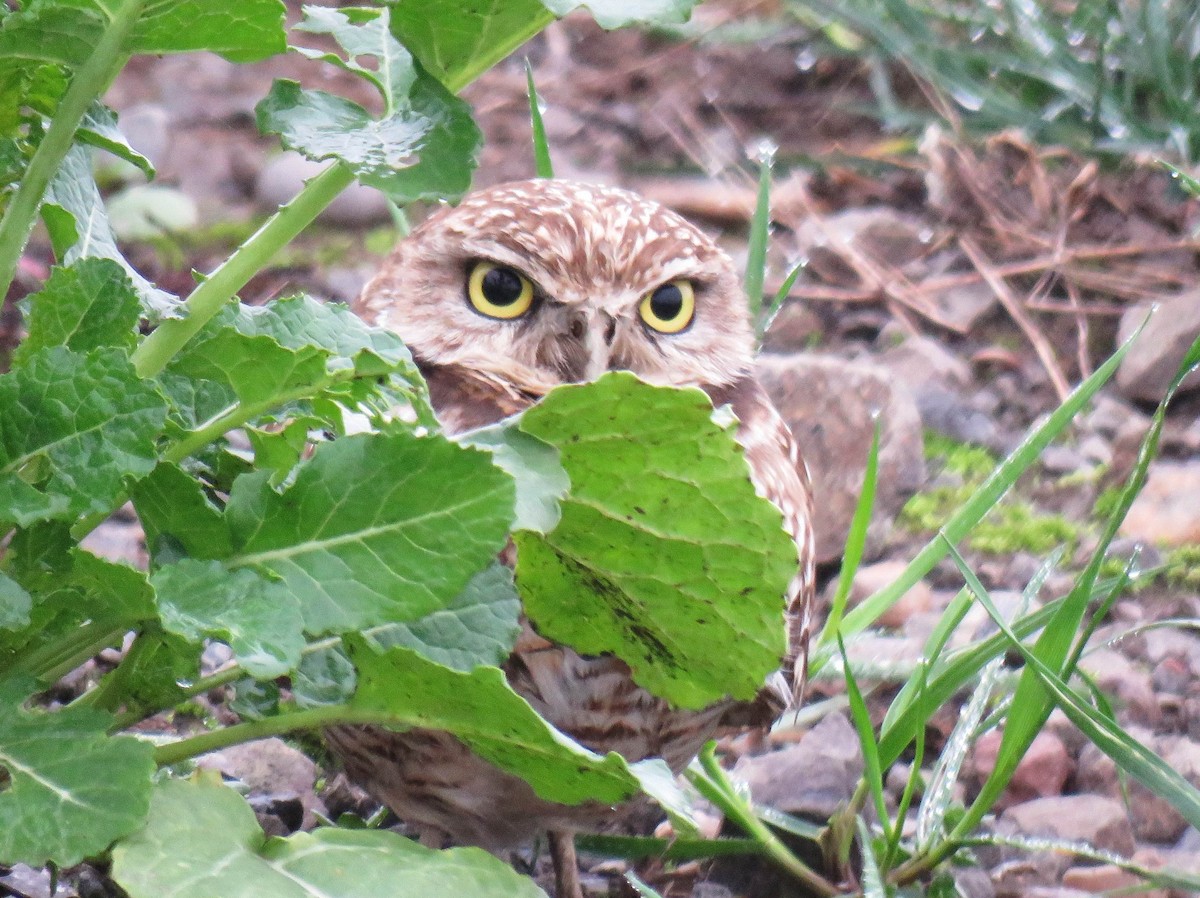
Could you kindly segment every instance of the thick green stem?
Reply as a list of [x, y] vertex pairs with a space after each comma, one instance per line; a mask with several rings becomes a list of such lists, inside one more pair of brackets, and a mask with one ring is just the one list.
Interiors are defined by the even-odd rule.
[[338, 724], [351, 724], [388, 723], [388, 715], [375, 711], [369, 712], [359, 711], [343, 705], [308, 709], [243, 723], [207, 732], [158, 747], [155, 751], [155, 761], [160, 766], [175, 764], [192, 757], [244, 742], [248, 742], [296, 731], [315, 729]]
[[53, 683], [104, 649], [120, 643], [129, 627], [114, 627], [111, 622], [93, 621], [78, 628], [69, 635], [48, 645], [41, 646], [26, 655], [14, 659], [10, 669], [31, 675], [43, 683]]
[[0, 299], [8, 291], [46, 190], [74, 141], [76, 130], [91, 103], [106, 90], [124, 64], [126, 40], [147, 0], [124, 0], [117, 8], [109, 24], [84, 64], [74, 72], [69, 85], [0, 223]]
[[332, 200], [355, 179], [347, 164], [336, 162], [314, 178], [289, 202], [270, 218], [236, 251], [196, 288], [185, 302], [183, 317], [164, 320], [133, 353], [133, 362], [140, 377], [155, 377], [195, 334], [224, 307], [249, 280], [262, 269], [270, 258], [309, 225]]

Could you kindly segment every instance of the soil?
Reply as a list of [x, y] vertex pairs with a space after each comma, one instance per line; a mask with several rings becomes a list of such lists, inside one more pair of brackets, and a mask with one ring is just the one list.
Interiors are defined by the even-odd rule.
[[[820, 56], [811, 33], [786, 21], [756, 30], [735, 2], [701, 6], [696, 34], [724, 27], [706, 40], [630, 30], [605, 33], [583, 16], [560, 22], [466, 90], [486, 137], [477, 185], [533, 175], [523, 55], [533, 66], [558, 175], [623, 184], [669, 204], [716, 233], [736, 258], [743, 258], [757, 175], [753, 157], [769, 144], [776, 152], [769, 290], [800, 260], [808, 261], [766, 346], [773, 353], [807, 353], [897, 367], [891, 349], [917, 336], [937, 344], [954, 373], [918, 376], [911, 386], [925, 429], [963, 438], [965, 421], [983, 420], [973, 441], [1000, 455], [1114, 349], [1120, 318], [1135, 305], [1175, 295], [1197, 284], [1196, 202], [1186, 199], [1162, 169], [1133, 159], [1094, 161], [1062, 148], [1032, 146], [1017, 133], [970, 140], [944, 125], [914, 136], [886, 133], [872, 116], [867, 70], [853, 58]], [[158, 142], [159, 183], [177, 188], [199, 208], [198, 232], [126, 248], [144, 273], [166, 289], [185, 292], [195, 270], [210, 270], [249, 226], [265, 214], [255, 181], [277, 149], [253, 129], [253, 106], [276, 76], [313, 81], [313, 65], [285, 58], [236, 68], [215, 57], [136, 59], [115, 84], [108, 101], [122, 113], [146, 122], [144, 140]], [[1151, 406], [1110, 386], [1058, 449], [1020, 483], [1013, 501], [1077, 525], [1063, 568], [1076, 570], [1097, 536], [1096, 500], [1128, 472]], [[1145, 634], [1117, 641], [1109, 650], [1119, 675], [1096, 674], [1117, 700], [1118, 714], [1161, 753], [1200, 738], [1200, 641], [1180, 629], [1174, 642]], [[354, 225], [320, 223], [242, 293], [252, 303], [302, 289], [332, 299], [350, 300], [385, 252], [390, 234], [368, 208]], [[895, 671], [882, 673], [871, 702], [879, 715], [906, 675], [935, 616], [962, 582], [952, 565], [940, 565], [926, 580], [924, 591], [873, 636], [896, 650]], [[1058, 796], [1119, 795], [1115, 777], [1086, 776], [1088, 749], [1066, 724], [1048, 729], [1059, 745], [1044, 750], [1050, 770], [1030, 770], [1006, 806]], [[1151, 621], [1199, 616], [1198, 586], [1160, 580], [1120, 601], [1099, 635], [1099, 643]], [[991, 876], [959, 882], [967, 895], [1015, 894], [1088, 881], [1083, 861], [1031, 864], [1017, 877], [1009, 853], [979, 857]], [[721, 869], [642, 870], [669, 895], [790, 894], [772, 876], [724, 863]], [[1131, 846], [1141, 863], [1200, 866], [1200, 833], [1173, 820], [1156, 827], [1130, 805]], [[1012, 546], [966, 552], [985, 584], [999, 594], [1022, 590], [1048, 552]], [[1199, 398], [1183, 395], [1168, 420], [1162, 457], [1194, 472], [1200, 465]], [[871, 566], [908, 561], [930, 536], [901, 517], [868, 560]], [[809, 724], [725, 744], [727, 761], [801, 743]], [[1168, 529], [1128, 535], [1124, 549], [1147, 539], [1149, 556], [1196, 543], [1197, 536]], [[35, 239], [24, 262], [18, 292], [33, 290], [51, 263], [47, 247]], [[137, 534], [119, 521], [101, 534], [108, 552], [140, 560]], [[370, 811], [361, 795], [337, 780], [323, 797], [330, 808]], [[932, 723], [925, 756], [935, 757], [958, 714], [950, 707]], [[963, 484], [942, 455], [928, 462], [927, 487]], [[11, 296], [0, 319], [0, 353], [19, 327]], [[331, 70], [321, 86], [354, 94], [359, 88]], [[821, 680], [814, 701], [838, 694], [837, 682]], [[611, 863], [586, 880], [606, 890]], [[1052, 577], [1043, 596], [1070, 585], [1062, 574]], [[980, 773], [963, 777], [967, 798]], [[1200, 494], [1176, 500], [1200, 509]], [[970, 761], [986, 773], [986, 757]]]

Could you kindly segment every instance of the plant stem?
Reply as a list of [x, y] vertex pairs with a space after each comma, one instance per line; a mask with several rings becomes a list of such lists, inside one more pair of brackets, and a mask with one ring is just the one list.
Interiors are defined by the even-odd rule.
[[360, 711], [344, 705], [336, 705], [302, 710], [213, 730], [158, 747], [155, 751], [155, 761], [160, 766], [175, 764], [192, 757], [232, 745], [284, 734], [292, 731], [314, 729], [337, 724], [389, 723], [389, 715], [376, 711]]
[[687, 775], [689, 779], [705, 797], [714, 803], [758, 844], [762, 854], [805, 885], [809, 891], [818, 896], [836, 896], [837, 889], [798, 859], [753, 812], [737, 795], [716, 758], [710, 742], [698, 757], [706, 776]]
[[261, 270], [269, 259], [303, 230], [355, 178], [347, 164], [337, 161], [313, 178], [293, 199], [272, 216], [240, 247], [192, 292], [184, 304], [184, 317], [166, 319], [137, 347], [132, 357], [138, 376], [155, 377], [193, 336], [235, 296], [236, 292]]
[[146, 0], [126, 0], [120, 3], [92, 52], [72, 77], [69, 85], [0, 223], [0, 297], [6, 296], [46, 190], [74, 141], [76, 130], [91, 103], [106, 90], [123, 66], [127, 57], [123, 49], [128, 35], [138, 18]]
[[41, 646], [27, 655], [14, 660], [10, 670], [29, 674], [43, 683], [52, 683], [97, 654], [103, 649], [121, 641], [128, 627], [114, 627], [110, 621], [92, 621], [73, 631], [68, 636], [48, 645]]

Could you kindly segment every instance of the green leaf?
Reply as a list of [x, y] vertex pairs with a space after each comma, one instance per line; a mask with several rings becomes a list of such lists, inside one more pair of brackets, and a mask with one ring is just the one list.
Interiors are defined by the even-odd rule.
[[451, 732], [475, 752], [497, 766], [526, 780], [541, 798], [572, 805], [589, 799], [612, 804], [629, 798], [638, 791], [638, 781], [619, 754], [611, 752], [603, 757], [580, 747], [549, 725], [508, 685], [503, 672], [495, 667], [479, 667], [468, 673], [454, 671], [426, 659], [412, 650], [398, 646], [379, 654], [355, 637], [346, 637], [350, 655], [358, 671], [358, 688], [351, 704], [354, 709], [395, 713], [398, 724]]
[[[237, 3], [214, 3], [209, 0], [160, 0], [147, 4], [124, 47], [127, 53], [161, 54], [203, 50], [219, 53], [235, 61], [258, 60], [285, 50], [283, 23], [285, 8], [281, 0], [241, 0]], [[0, 28], [0, 57], [12, 56], [29, 61], [57, 62], [76, 68], [84, 62], [111, 19], [112, 0], [31, 0], [24, 8], [5, 17]]]
[[217, 638], [229, 645], [243, 669], [256, 678], [267, 679], [285, 674], [298, 664], [304, 643], [299, 603], [284, 585], [249, 569], [227, 570], [218, 562], [186, 559], [161, 568], [152, 576], [151, 582], [157, 592], [163, 629], [197, 643], [205, 636]]
[[687, 21], [699, 0], [583, 0], [540, 0], [556, 16], [562, 17], [580, 8], [586, 9], [603, 29], [614, 29], [637, 23], [654, 24], [677, 24]]
[[131, 146], [124, 135], [119, 129], [115, 112], [97, 100], [88, 111], [81, 122], [76, 135], [77, 140], [96, 148], [104, 150], [137, 167], [151, 181], [155, 176], [155, 169], [150, 160]]
[[29, 622], [29, 612], [31, 605], [31, 598], [28, 592], [17, 582], [0, 571], [0, 629], [13, 630], [26, 626]]
[[392, 32], [403, 45], [409, 48], [427, 71], [453, 91], [458, 91], [554, 20], [554, 15], [538, 0], [490, 0], [465, 6], [456, 0], [428, 0], [422, 4], [402, 3], [392, 7], [390, 26]]
[[[374, 119], [361, 105], [323, 91], [302, 90], [296, 82], [277, 79], [267, 97], [257, 107], [259, 128], [265, 132], [278, 133], [283, 144], [314, 160], [339, 159], [348, 165], [362, 183], [378, 188], [397, 204], [403, 205], [419, 199], [440, 199], [461, 196], [468, 188], [481, 138], [467, 105], [421, 69], [407, 50], [389, 35], [390, 8], [374, 10], [358, 8], [351, 13], [320, 11], [306, 25], [307, 29], [330, 32], [351, 55], [340, 67], [364, 77], [380, 92], [386, 106], [382, 118]], [[377, 71], [357, 64], [357, 54], [368, 52], [377, 58]], [[326, 59], [332, 54], [308, 51], [308, 55]]]
[[137, 326], [141, 313], [140, 304], [127, 275], [116, 262], [100, 258], [80, 259], [69, 268], [55, 268], [41, 291], [29, 297], [28, 337], [22, 342], [14, 356], [14, 363], [18, 365], [32, 353], [45, 348], [64, 346], [76, 352], [83, 352], [104, 347], [112, 347], [132, 351], [137, 339]]
[[[562, 504], [562, 520], [548, 535], [519, 531], [517, 581], [527, 613], [544, 636], [588, 654], [611, 652], [628, 662], [639, 685], [683, 707], [701, 707], [727, 695], [750, 700], [777, 665], [784, 649], [783, 597], [798, 562], [795, 546], [783, 529], [779, 510], [755, 493], [741, 449], [729, 429], [714, 422], [711, 401], [700, 391], [653, 387], [624, 372], [613, 372], [590, 384], [558, 388], [522, 415], [521, 429], [558, 448], [573, 488]], [[712, 665], [713, 646], [722, 646], [722, 664]]]
[[414, 620], [445, 606], [505, 545], [513, 507], [512, 479], [491, 464], [490, 456], [435, 436], [420, 438], [400, 432], [386, 435], [355, 435], [318, 446], [310, 460], [301, 465], [291, 486], [279, 494], [267, 485], [266, 474], [245, 475], [234, 482], [226, 512], [235, 551], [226, 563], [231, 567], [251, 567], [278, 574], [301, 603], [307, 631], [316, 634], [360, 629], [388, 622]]
[[212, 381], [229, 387], [240, 403], [265, 409], [291, 395], [317, 391], [327, 382], [326, 353], [318, 347], [311, 346], [295, 351], [286, 348], [270, 337], [246, 335], [231, 327], [223, 327], [216, 323], [188, 344], [184, 351], [173, 359], [167, 370], [172, 375], [182, 375], [194, 381]]
[[429, 659], [457, 671], [469, 671], [480, 665], [500, 665], [508, 656], [520, 631], [520, 601], [515, 590], [510, 569], [496, 562], [472, 578], [463, 591], [445, 607], [412, 622], [388, 624], [363, 631], [367, 641], [379, 650], [401, 645], [412, 649]]
[[561, 465], [557, 449], [521, 430], [520, 419], [512, 418], [457, 436], [456, 440], [462, 444], [491, 452], [495, 464], [513, 477], [517, 487], [514, 528], [548, 533], [556, 527], [560, 519], [559, 501], [570, 491], [570, 479]]
[[132, 898], [212, 898], [215, 894], [231, 898], [320, 898], [324, 896], [375, 898], [380, 894], [419, 895], [436, 892], [468, 898], [546, 898], [539, 889], [501, 860], [476, 847], [436, 851], [386, 830], [353, 830], [328, 827], [283, 838], [268, 838], [247, 802], [233, 790], [214, 781], [171, 781], [155, 786], [146, 828], [119, 844], [113, 852], [113, 877]]
[[130, 495], [145, 533], [146, 543], [155, 562], [161, 562], [160, 554], [177, 553], [180, 547], [187, 556], [199, 559], [225, 558], [232, 553], [232, 543], [221, 511], [208, 498], [201, 484], [176, 465], [162, 462], [149, 475], [133, 484]]
[[47, 518], [64, 518], [86, 513], [107, 512], [120, 491], [123, 477], [147, 475], [156, 462], [154, 440], [165, 423], [166, 405], [161, 396], [135, 374], [125, 354], [115, 350], [99, 350], [85, 355], [54, 347], [30, 354], [19, 368], [0, 378], [0, 519], [23, 525]]
[[91, 173], [91, 154], [87, 148], [78, 144], [71, 147], [46, 191], [41, 213], [59, 262], [68, 266], [80, 259], [96, 257], [113, 260], [124, 268], [142, 301], [148, 315], [167, 316], [175, 313], [179, 303], [175, 297], [157, 288], [134, 270], [117, 246], [104, 204]]
[[108, 737], [105, 730], [113, 724], [111, 716], [90, 709], [69, 707], [55, 712], [25, 712], [20, 706], [34, 689], [30, 681], [0, 683], [0, 764], [11, 780], [0, 794], [0, 859], [7, 864], [20, 862], [39, 867], [49, 861], [64, 867], [104, 851], [111, 842], [140, 827], [147, 810], [154, 767], [151, 745], [129, 737]]
[[329, 368], [333, 370], [350, 367], [360, 376], [376, 376], [398, 370], [419, 383], [419, 375], [406, 346], [393, 332], [367, 324], [343, 304], [317, 301], [307, 296], [299, 295], [275, 301], [265, 306], [248, 306], [240, 304], [229, 310], [230, 321], [238, 331], [246, 335], [270, 337], [286, 348], [295, 351], [317, 346], [330, 355]]

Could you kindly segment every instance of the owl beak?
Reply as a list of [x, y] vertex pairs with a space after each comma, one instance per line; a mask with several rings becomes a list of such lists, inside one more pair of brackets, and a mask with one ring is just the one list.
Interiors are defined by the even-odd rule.
[[585, 330], [583, 339], [586, 351], [586, 363], [583, 380], [588, 381], [595, 380], [611, 368], [613, 351], [612, 346], [615, 334], [615, 321], [607, 312], [599, 311], [593, 314]]

